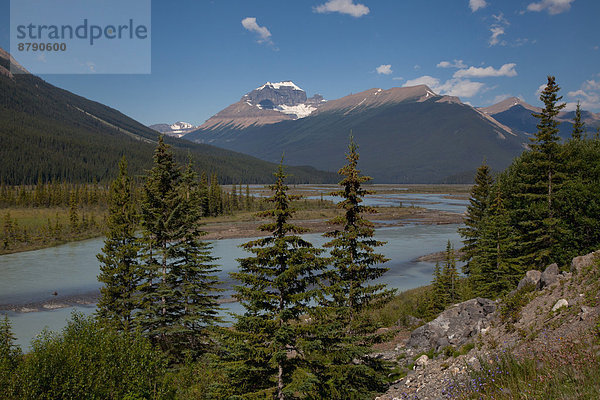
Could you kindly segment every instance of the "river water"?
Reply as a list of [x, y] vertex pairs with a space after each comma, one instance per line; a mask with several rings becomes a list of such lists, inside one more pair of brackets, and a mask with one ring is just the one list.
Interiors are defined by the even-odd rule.
[[[56, 331], [62, 328], [73, 311], [91, 314], [95, 311], [95, 305], [78, 305], [65, 308], [51, 309], [52, 301], [58, 302], [62, 299], [71, 299], [71, 303], [97, 292], [100, 286], [97, 278], [100, 263], [95, 259], [103, 244], [102, 237], [39, 250], [0, 256], [0, 304], [15, 304], [27, 311], [28, 304], [36, 303], [31, 312], [0, 311], [8, 315], [18, 344], [27, 350], [30, 346], [31, 340], [45, 328]], [[414, 261], [419, 256], [443, 250], [448, 240], [457, 247], [461, 244], [456, 225], [428, 225], [408, 224], [403, 226], [380, 227], [376, 231], [376, 238], [388, 242], [378, 250], [391, 260], [385, 264], [390, 270], [379, 280], [392, 288], [404, 290], [427, 284], [431, 281], [434, 264]], [[438, 210], [464, 212], [466, 201], [449, 199], [441, 195], [403, 193], [398, 195], [375, 196], [369, 197], [366, 203], [372, 205], [408, 205], [412, 204]], [[238, 246], [249, 239], [238, 238], [212, 241], [213, 256], [218, 257], [219, 277], [223, 282], [224, 296], [230, 297], [232, 282], [227, 273], [238, 270], [236, 259], [250, 255]], [[223, 315], [229, 319], [227, 312], [242, 312], [239, 303], [228, 303], [223, 305]], [[320, 234], [303, 235], [317, 247], [326, 241]]]

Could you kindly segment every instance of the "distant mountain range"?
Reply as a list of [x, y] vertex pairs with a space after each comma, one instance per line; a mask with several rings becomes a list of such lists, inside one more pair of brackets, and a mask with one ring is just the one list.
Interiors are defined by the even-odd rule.
[[[361, 155], [360, 168], [379, 183], [448, 183], [471, 182], [476, 169], [484, 160], [495, 170], [502, 170], [529, 145], [531, 135], [537, 131], [537, 119], [530, 114], [541, 111], [517, 98], [510, 98], [492, 106], [478, 109], [463, 103], [456, 97], [438, 95], [425, 85], [384, 90], [375, 88], [338, 99], [326, 101], [319, 96], [308, 99], [304, 91], [291, 81], [268, 83], [243, 96], [240, 100], [210, 118], [196, 130], [185, 135], [185, 139], [246, 153], [275, 163], [284, 153], [286, 161], [292, 164], [307, 164], [319, 169], [336, 171], [343, 162], [349, 134], [353, 133]], [[574, 113], [560, 113], [562, 137], [569, 137]], [[598, 115], [584, 112], [589, 127], [600, 125]], [[294, 108], [303, 107], [307, 112], [287, 113]]]
[[[494, 105], [478, 109], [484, 113], [492, 117], [501, 123], [509, 127], [515, 132], [522, 133], [530, 136], [536, 133], [539, 120], [532, 115], [532, 113], [539, 113], [541, 108], [533, 106], [516, 97], [511, 97]], [[571, 135], [573, 123], [572, 122], [575, 116], [575, 111], [565, 112], [559, 112], [558, 119], [561, 123], [559, 126], [560, 132], [560, 136], [564, 139], [568, 139]], [[600, 114], [596, 114], [586, 111], [582, 111], [582, 118], [586, 125], [588, 131], [593, 132], [600, 124]]]
[[[130, 173], [140, 175], [152, 166], [152, 156], [159, 133], [141, 124], [116, 110], [54, 86], [29, 73], [22, 67], [5, 51], [0, 48], [0, 179], [5, 184], [35, 183], [38, 179], [80, 182], [105, 181], [115, 176], [119, 159], [124, 155], [128, 158]], [[272, 183], [276, 165], [251, 156], [212, 146], [169, 137], [165, 140], [172, 145], [179, 162], [184, 163], [190, 154], [199, 171], [217, 174], [222, 183]], [[299, 183], [333, 182], [338, 178], [335, 174], [315, 170], [311, 167], [290, 167], [290, 182]], [[25, 74], [11, 74], [11, 63]]]
[[[336, 171], [343, 163], [349, 135], [351, 131], [360, 147], [360, 168], [378, 182], [401, 183], [470, 182], [477, 167], [485, 160], [495, 169], [504, 168], [522, 151], [527, 140], [525, 135], [516, 133], [490, 116], [462, 103], [458, 98], [438, 95], [425, 85], [385, 90], [375, 88], [335, 100], [321, 101], [310, 114], [301, 118], [289, 119], [279, 111], [261, 109], [251, 100], [245, 105], [246, 113], [224, 112], [242, 105], [255, 91], [251, 92], [236, 103], [213, 116], [197, 130], [186, 135], [186, 139], [243, 152], [270, 161], [277, 161], [283, 153], [287, 162], [293, 165], [307, 164], [323, 170]], [[261, 101], [271, 101], [276, 105], [277, 88]]]
[[166, 124], [166, 123], [150, 125], [149, 128], [153, 129], [157, 131], [166, 135], [180, 138], [188, 133], [198, 129], [198, 127], [186, 122], [179, 121], [173, 124]]

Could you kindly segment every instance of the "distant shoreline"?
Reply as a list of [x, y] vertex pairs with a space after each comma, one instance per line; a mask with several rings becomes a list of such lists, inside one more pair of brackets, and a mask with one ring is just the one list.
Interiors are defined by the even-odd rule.
[[[99, 290], [91, 292], [66, 296], [57, 296], [50, 299], [35, 302], [21, 303], [14, 303], [0, 304], [0, 313], [4, 311], [8, 311], [21, 314], [31, 313], [36, 312], [51, 311], [59, 309], [82, 306], [95, 306], [99, 300], [100, 294]], [[223, 304], [232, 303], [238, 301], [231, 297], [226, 298], [219, 298], [216, 303]]]

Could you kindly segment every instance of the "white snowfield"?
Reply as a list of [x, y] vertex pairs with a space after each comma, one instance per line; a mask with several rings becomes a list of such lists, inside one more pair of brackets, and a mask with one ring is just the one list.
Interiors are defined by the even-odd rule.
[[176, 131], [177, 131], [195, 128], [193, 127], [195, 126], [191, 124], [186, 122], [185, 122], [180, 121], [170, 125], [171, 130]]
[[316, 110], [316, 107], [304, 104], [298, 104], [300, 105], [293, 106], [281, 105], [277, 107], [277, 110], [283, 113], [296, 115], [298, 119], [303, 118], [309, 116], [312, 112]]
[[296, 85], [291, 81], [284, 81], [280, 82], [275, 82], [277, 83], [268, 82], [263, 85], [262, 86], [257, 88], [256, 90], [261, 90], [269, 86], [275, 89], [279, 89], [282, 87], [292, 87], [294, 91], [295, 90], [303, 91], [303, 89], [302, 89]]

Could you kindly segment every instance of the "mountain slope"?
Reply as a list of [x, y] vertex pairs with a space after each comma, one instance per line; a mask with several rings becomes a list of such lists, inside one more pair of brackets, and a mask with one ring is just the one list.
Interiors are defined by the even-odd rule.
[[495, 121], [453, 97], [437, 95], [425, 85], [415, 87], [369, 90], [324, 103], [315, 111], [305, 118], [263, 125], [253, 124], [240, 126], [234, 123], [206, 126], [185, 136], [186, 139], [207, 143], [252, 155], [270, 161], [276, 161], [284, 153], [289, 164], [307, 164], [319, 169], [334, 171], [343, 163], [349, 135], [352, 130], [360, 149], [361, 159], [360, 166], [364, 173], [373, 176], [377, 182], [406, 183], [470, 182], [476, 169], [485, 158], [493, 169], [502, 169], [523, 150], [522, 144], [527, 140], [523, 135], [514, 134]]
[[[539, 113], [542, 109], [531, 105], [514, 96], [492, 106], [478, 109], [483, 113], [492, 117], [496, 120], [509, 127], [514, 131], [530, 135], [533, 135], [537, 130], [537, 126], [539, 119], [535, 118], [531, 113]], [[557, 119], [561, 122], [559, 126], [559, 134], [561, 138], [568, 139], [571, 135], [573, 124], [572, 122], [576, 112], [560, 112]], [[586, 124], [588, 131], [594, 131], [600, 124], [600, 116], [586, 111], [582, 111], [582, 118]]]
[[[103, 181], [115, 176], [118, 161], [124, 154], [128, 159], [131, 174], [140, 175], [151, 166], [153, 150], [159, 133], [111, 108], [56, 87], [31, 74], [10, 74], [10, 56], [3, 49], [0, 53], [0, 151], [0, 176], [3, 182], [9, 184], [33, 183], [39, 178], [46, 180], [70, 180], [80, 182]], [[167, 142], [173, 146], [179, 162], [185, 162], [189, 152], [199, 169], [208, 173], [217, 173], [223, 183], [236, 182], [259, 183], [272, 181], [272, 174], [276, 166], [250, 156], [206, 145], [201, 145], [173, 138], [166, 138]], [[329, 182], [337, 179], [334, 175], [309, 168], [290, 168], [291, 180], [295, 182]]]

